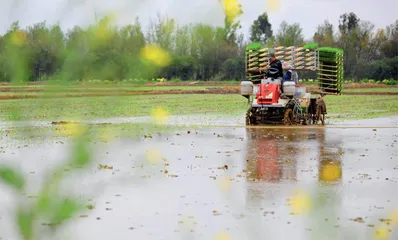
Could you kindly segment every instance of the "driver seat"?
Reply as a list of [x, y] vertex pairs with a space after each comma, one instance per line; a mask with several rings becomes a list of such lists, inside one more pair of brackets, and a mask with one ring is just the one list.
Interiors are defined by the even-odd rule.
[[281, 88], [283, 88], [282, 84], [283, 82], [283, 78], [279, 77], [277, 77], [279, 73], [279, 70], [275, 68], [269, 68], [266, 75], [268, 79], [270, 79], [273, 83], [276, 79], [278, 81], [276, 81], [279, 85], [280, 83], [280, 92], [283, 93], [283, 89]]
[[267, 78], [271, 78], [276, 79], [278, 75], [279, 71], [278, 69], [274, 68], [269, 68], [267, 72]]

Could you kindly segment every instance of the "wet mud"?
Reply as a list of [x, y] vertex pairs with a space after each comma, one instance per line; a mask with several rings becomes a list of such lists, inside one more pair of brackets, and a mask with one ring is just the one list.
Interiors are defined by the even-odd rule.
[[[353, 121], [333, 127], [292, 128], [262, 127], [251, 128], [227, 126], [199, 128], [170, 133], [162, 133], [145, 136], [116, 139], [107, 143], [93, 141], [92, 145], [96, 161], [89, 171], [74, 176], [67, 182], [65, 190], [75, 192], [83, 199], [89, 200], [94, 207], [72, 221], [59, 234], [74, 239], [237, 239], [241, 240], [262, 239], [372, 239], [378, 227], [398, 209], [398, 196], [396, 192], [398, 181], [398, 118], [388, 118], [379, 120]], [[62, 145], [57, 141], [42, 144], [13, 142], [9, 139], [2, 139], [1, 163], [8, 163], [19, 168], [28, 175], [31, 189], [26, 195], [34, 195], [45, 174], [45, 170], [66, 159], [70, 142], [65, 138]], [[14, 203], [6, 187], [0, 186], [0, 239], [16, 239], [13, 231], [10, 210]], [[392, 223], [386, 227], [391, 230], [389, 239], [398, 238], [397, 228]]]
[[[71, 92], [51, 90], [41, 88], [0, 88], [0, 92], [8, 92], [8, 95], [0, 95], [0, 100], [15, 99], [44, 98], [54, 98], [77, 97], [90, 97], [113, 96], [123, 96], [146, 95], [180, 94], [240, 94], [240, 86], [232, 85], [231, 86], [213, 87], [209, 86], [204, 89], [176, 89], [154, 90], [120, 90], [102, 91], [94, 88], [82, 89], [77, 88], [69, 91]], [[343, 95], [398, 95], [398, 92], [372, 92], [344, 92]], [[313, 94], [318, 94], [317, 86], [307, 86], [307, 91]], [[186, 86], [184, 85], [160, 85], [163, 86]], [[349, 87], [349, 86], [344, 89], [358, 88], [362, 87]], [[201, 85], [197, 87], [203, 86]]]

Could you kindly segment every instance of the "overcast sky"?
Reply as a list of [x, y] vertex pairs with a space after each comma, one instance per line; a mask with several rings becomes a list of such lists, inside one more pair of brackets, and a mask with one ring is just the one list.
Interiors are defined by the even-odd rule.
[[[110, 13], [116, 14], [118, 23], [123, 24], [131, 23], [137, 15], [140, 19], [143, 27], [147, 26], [149, 18], [155, 18], [157, 12], [175, 18], [179, 23], [200, 22], [208, 24], [223, 25], [223, 15], [218, 0], [200, 0], [196, 1], [190, 0], [0, 0], [0, 34], [4, 34], [12, 22], [18, 20], [22, 27], [46, 20], [50, 24], [59, 21], [62, 28], [71, 28], [75, 25], [85, 26], [94, 22], [95, 17], [94, 11], [100, 17]], [[240, 0], [244, 13], [241, 19], [243, 30], [246, 34], [250, 25], [262, 12], [268, 12], [275, 33], [281, 21], [285, 20], [289, 23], [297, 22], [301, 24], [306, 38], [311, 38], [317, 25], [327, 19], [336, 26], [340, 15], [347, 12], [355, 12], [361, 20], [368, 20], [374, 23], [376, 28], [382, 28], [398, 19], [398, 0], [280, 0], [280, 9], [272, 12], [267, 6], [267, 0]]]

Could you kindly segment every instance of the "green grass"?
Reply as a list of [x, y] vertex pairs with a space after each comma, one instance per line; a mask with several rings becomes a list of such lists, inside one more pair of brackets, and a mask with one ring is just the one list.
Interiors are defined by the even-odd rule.
[[[52, 92], [71, 93], [95, 93], [93, 92], [101, 93], [105, 93], [103, 92], [109, 93], [124, 92], [147, 91], [153, 91], [184, 90], [204, 90], [210, 88], [220, 88], [224, 86], [217, 86], [114, 86], [110, 87], [100, 86], [70, 86], [62, 88], [46, 87], [42, 86], [43, 91], [39, 92], [30, 92], [29, 90], [40, 88], [36, 86], [31, 88], [32, 87], [20, 88], [14, 88], [19, 90], [13, 92], [11, 88], [9, 92], [0, 92], [0, 96], [21, 95], [38, 95]], [[19, 89], [23, 89], [22, 91]]]
[[347, 89], [343, 89], [343, 95], [344, 93], [345, 92], [398, 92], [398, 88], [396, 87], [391, 87], [387, 88], [357, 88]]
[[[69, 87], [90, 87], [113, 86], [111, 87], [120, 86], [132, 86], [136, 87], [145, 86], [152, 86], [161, 82], [156, 81], [144, 81], [140, 82], [128, 81], [112, 81], [103, 80], [95, 82], [87, 81], [80, 82], [82, 81], [58, 82], [48, 81], [24, 83], [22, 84], [0, 84], [0, 88], [22, 88], [26, 87], [33, 88], [42, 87], [48, 85], [60, 86], [62, 84]], [[212, 80], [208, 81], [198, 80], [197, 81], [193, 80], [185, 81], [173, 80], [169, 80], [163, 84], [190, 84], [195, 83], [195, 85], [223, 85], [240, 84], [241, 80], [232, 80], [218, 81]]]
[[327, 110], [328, 114], [338, 114], [337, 118], [342, 120], [361, 119], [374, 118], [378, 117], [398, 115], [398, 95], [372, 96], [343, 96], [328, 96], [324, 99], [327, 105]]
[[0, 120], [11, 120], [9, 112], [16, 108], [21, 114], [22, 119], [50, 120], [52, 121], [60, 119], [67, 120], [71, 118], [97, 118], [147, 116], [156, 108], [160, 107], [172, 114], [217, 113], [228, 113], [245, 110], [247, 101], [239, 95], [211, 95], [207, 94], [197, 95], [191, 95], [147, 95], [120, 97], [88, 97], [70, 98], [48, 99], [30, 99], [8, 100], [3, 100], [0, 112]]
[[[233, 114], [242, 115], [244, 119], [244, 114], [248, 106], [246, 99], [239, 95], [187, 94], [185, 95], [159, 95], [107, 97], [90, 97], [47, 99], [34, 99], [2, 100], [2, 106], [0, 109], [0, 120], [10, 120], [14, 119], [10, 113], [16, 109], [21, 113], [19, 119], [24, 120], [47, 120], [51, 121], [64, 120], [72, 120], [82, 118], [101, 118], [124, 117], [146, 116], [150, 115], [155, 108], [160, 107], [172, 115], [182, 115], [206, 113], [219, 114], [221, 118], [223, 114]], [[328, 115], [333, 119], [332, 115], [340, 115], [340, 119], [359, 119], [393, 115], [398, 115], [398, 96], [346, 96], [326, 96], [325, 100], [327, 104]]]

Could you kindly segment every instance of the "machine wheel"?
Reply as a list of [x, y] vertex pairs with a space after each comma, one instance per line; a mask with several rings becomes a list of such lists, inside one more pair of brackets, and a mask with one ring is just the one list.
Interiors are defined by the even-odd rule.
[[316, 116], [314, 113], [311, 117], [311, 120], [312, 124], [316, 124], [317, 123], [316, 120]]
[[246, 124], [247, 126], [251, 125], [255, 125], [256, 123], [254, 119], [252, 111], [252, 107], [251, 107], [247, 110], [246, 117]]
[[322, 125], [325, 125], [325, 117], [326, 109], [326, 105], [323, 100], [321, 101], [317, 104], [316, 113], [316, 122], [321, 121]]
[[303, 123], [302, 121], [303, 125], [306, 125], [311, 124], [311, 121], [309, 116], [307, 115], [309, 114], [305, 114], [303, 118]]
[[285, 111], [284, 116], [284, 124], [287, 125], [292, 125], [294, 122], [294, 117], [293, 110], [291, 108], [287, 108]]
[[325, 123], [325, 114], [317, 113], [317, 122], [320, 120], [323, 126]]

